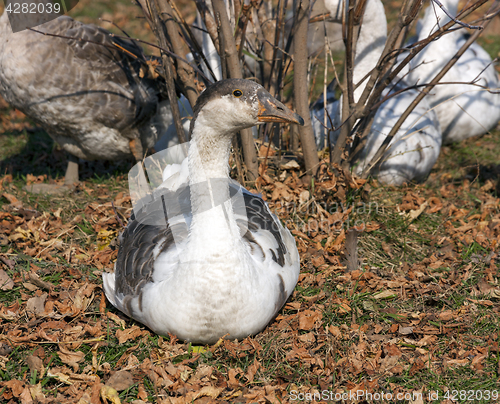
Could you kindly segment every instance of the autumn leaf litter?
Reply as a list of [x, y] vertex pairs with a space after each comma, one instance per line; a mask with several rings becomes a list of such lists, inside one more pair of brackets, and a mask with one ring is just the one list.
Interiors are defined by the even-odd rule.
[[[498, 316], [500, 295], [497, 248], [500, 237], [500, 210], [493, 183], [481, 185], [464, 180], [460, 184], [442, 179], [440, 187], [411, 186], [400, 190], [384, 188], [322, 165], [317, 180], [305, 187], [300, 178], [300, 164], [275, 164], [271, 158], [261, 168], [261, 174], [255, 186], [295, 236], [302, 261], [298, 286], [280, 314], [261, 334], [238, 341], [225, 340], [212, 347], [197, 348], [178, 340], [172, 335], [160, 337], [113, 309], [102, 294], [101, 272], [112, 270], [117, 254], [117, 236], [130, 215], [131, 205], [124, 174], [118, 181], [122, 190], [109, 194], [105, 185], [85, 181], [66, 199], [79, 198], [82, 203], [54, 203], [50, 208], [41, 210], [37, 199], [28, 196], [10, 175], [1, 177], [0, 253], [0, 393], [4, 402], [66, 402], [85, 403], [134, 401], [175, 403], [238, 402], [288, 402], [291, 390], [297, 393], [364, 391], [414, 392], [434, 389], [424, 384], [429, 374], [440, 375], [444, 381], [452, 371], [471, 372], [494, 380], [498, 371]], [[40, 182], [45, 178], [29, 176], [27, 181]]]

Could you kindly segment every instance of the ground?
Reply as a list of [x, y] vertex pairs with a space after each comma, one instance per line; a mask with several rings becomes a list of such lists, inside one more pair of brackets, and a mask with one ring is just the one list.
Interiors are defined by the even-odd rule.
[[260, 148], [261, 161], [267, 164], [255, 186], [296, 237], [301, 259], [301, 274], [295, 291], [276, 319], [262, 333], [239, 342], [227, 340], [210, 347], [190, 346], [172, 336], [159, 336], [115, 310], [103, 296], [101, 273], [112, 270], [117, 252], [116, 237], [132, 212], [126, 177], [133, 161], [83, 163], [81, 184], [70, 194], [54, 197], [30, 194], [22, 189], [28, 183], [63, 180], [65, 156], [46, 134], [26, 118], [0, 100], [0, 340], [0, 395], [6, 403], [97, 403], [106, 398], [110, 402], [163, 402], [167, 403], [248, 402], [393, 402], [406, 403], [497, 402], [500, 394], [500, 307], [499, 262], [500, 225], [499, 172], [500, 130], [445, 148], [426, 183], [393, 188], [354, 179], [323, 165], [318, 180], [305, 185], [298, 179], [302, 169], [276, 167], [272, 149]]

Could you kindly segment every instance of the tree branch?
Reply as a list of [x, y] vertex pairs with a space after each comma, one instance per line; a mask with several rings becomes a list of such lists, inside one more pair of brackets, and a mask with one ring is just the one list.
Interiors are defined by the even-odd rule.
[[[225, 41], [225, 49], [220, 49], [220, 54], [225, 53], [230, 78], [242, 78], [242, 70], [238, 58], [238, 54], [227, 13], [225, 5], [223, 0], [212, 0], [212, 4], [214, 13], [219, 13], [221, 30], [223, 36]], [[249, 128], [241, 131], [244, 159], [247, 170], [248, 178], [251, 181], [256, 180], [259, 174], [258, 171], [257, 157], [254, 144], [252, 132]]]
[[293, 74], [295, 108], [304, 120], [304, 126], [299, 127], [299, 133], [303, 151], [306, 168], [306, 180], [310, 180], [311, 174], [315, 175], [319, 167], [319, 161], [310, 116], [308, 101], [308, 88], [307, 73], [308, 51], [307, 41], [310, 6], [309, 0], [297, 0], [300, 2], [294, 8], [294, 22], [296, 26], [296, 33], [294, 36], [294, 76]]

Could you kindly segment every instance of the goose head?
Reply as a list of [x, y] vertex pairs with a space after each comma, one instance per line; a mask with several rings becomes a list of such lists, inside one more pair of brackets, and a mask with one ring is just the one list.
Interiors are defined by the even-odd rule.
[[238, 131], [268, 122], [278, 122], [304, 125], [303, 119], [275, 98], [260, 85], [252, 81], [243, 79], [227, 79], [212, 84], [201, 94], [195, 106], [190, 131], [193, 138], [206, 135], [210, 133], [222, 136], [232, 135]]

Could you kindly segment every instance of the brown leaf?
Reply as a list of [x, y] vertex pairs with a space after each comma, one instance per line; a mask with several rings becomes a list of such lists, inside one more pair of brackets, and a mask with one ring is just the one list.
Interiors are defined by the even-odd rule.
[[398, 347], [396, 345], [392, 344], [387, 344], [384, 348], [386, 352], [386, 355], [390, 357], [390, 356], [394, 356], [398, 357], [402, 356], [402, 354]]
[[424, 337], [417, 342], [417, 345], [421, 347], [424, 346], [428, 345], [432, 345], [436, 342], [438, 338], [437, 339], [436, 335], [424, 335]]
[[19, 397], [20, 399], [21, 404], [33, 404], [33, 400], [31, 394], [31, 393], [28, 387], [25, 387], [23, 391]]
[[339, 298], [332, 300], [332, 304], [333, 303], [338, 305], [337, 311], [338, 310], [340, 314], [343, 314], [351, 312], [352, 310], [347, 299]]
[[294, 160], [290, 160], [284, 164], [281, 164], [280, 167], [283, 170], [295, 170], [300, 169], [300, 165]]
[[26, 362], [31, 372], [35, 371], [36, 369], [38, 377], [40, 377], [43, 373], [44, 368], [42, 360], [38, 357], [33, 355], [31, 355], [26, 358]]
[[387, 357], [383, 358], [380, 364], [380, 370], [382, 371], [386, 371], [391, 369], [396, 366], [399, 357], [397, 356], [385, 356]]
[[105, 314], [106, 302], [106, 298], [104, 292], [101, 292], [101, 297], [99, 305], [99, 311], [101, 314]]
[[14, 283], [7, 273], [4, 270], [0, 269], [0, 289], [4, 291], [9, 290], [10, 290], [14, 287]]
[[[15, 267], [15, 262], [12, 260], [6, 258], [0, 255], [0, 261], [1, 261], [11, 270], [13, 270]], [[1, 242], [0, 245], [2, 245]], [[6, 235], [1, 235], [4, 236]], [[2, 240], [1, 238], [0, 241]]]
[[444, 362], [443, 363], [446, 368], [461, 367], [466, 365], [469, 363], [469, 359], [450, 359], [448, 360], [444, 360]]
[[342, 334], [339, 327], [331, 325], [328, 329], [329, 332], [334, 336], [338, 338], [342, 336]]
[[192, 399], [195, 400], [201, 397], [209, 397], [213, 399], [217, 398], [224, 389], [223, 387], [221, 388], [216, 388], [212, 386], [204, 386], [199, 391], [195, 393]]
[[308, 201], [310, 197], [310, 194], [308, 190], [304, 190], [300, 192], [299, 197], [299, 203], [300, 205]]
[[267, 145], [262, 144], [259, 149], [258, 155], [260, 156], [258, 157], [268, 157], [272, 156], [276, 154], [276, 151], [271, 147], [270, 147]]
[[41, 279], [40, 278], [36, 273], [31, 272], [30, 271], [29, 276], [31, 283], [41, 288], [46, 290], [50, 290], [54, 285], [52, 283], [44, 281]]
[[[326, 297], [326, 293], [322, 290], [316, 295], [312, 296], [302, 296], [307, 302], [314, 303], [319, 300], [321, 300], [325, 298]], [[299, 302], [299, 306], [300, 308], [300, 304]]]
[[4, 306], [0, 304], [0, 318], [4, 319], [9, 321], [17, 319], [19, 316], [19, 302], [17, 301], [12, 304], [12, 305], [8, 307], [4, 307]]
[[372, 221], [373, 222], [369, 222], [365, 225], [363, 230], [366, 232], [371, 232], [379, 229], [382, 228], [382, 224]]
[[400, 324], [399, 326], [398, 333], [402, 335], [409, 335], [413, 333], [413, 327], [402, 327]]
[[39, 287], [32, 284], [28, 282], [23, 282], [22, 284], [24, 288], [28, 289], [27, 290], [32, 292], [39, 289]]
[[22, 202], [20, 201], [14, 196], [8, 193], [3, 192], [2, 196], [9, 201], [10, 205], [10, 207], [12, 207], [16, 209], [21, 209], [23, 206]]
[[88, 392], [85, 392], [80, 399], [77, 404], [91, 404], [91, 398]]
[[0, 191], [3, 190], [4, 186], [4, 184], [11, 183], [13, 180], [12, 174], [8, 174], [0, 178]]
[[314, 328], [316, 322], [322, 318], [322, 314], [320, 311], [305, 310], [305, 311], [300, 313], [299, 316], [299, 329], [308, 331]]
[[468, 298], [466, 299], [474, 303], [487, 306], [494, 306], [494, 303], [492, 301], [488, 300], [479, 300]]
[[127, 371], [117, 371], [110, 377], [106, 383], [106, 385], [114, 388], [117, 392], [122, 391], [127, 389], [134, 384], [134, 381], [131, 373]]
[[27, 185], [30, 185], [34, 183], [43, 183], [43, 182], [47, 177], [47, 175], [45, 175], [35, 176], [31, 174], [27, 174], [27, 178], [26, 176], [27, 181]]
[[443, 208], [443, 205], [440, 199], [436, 197], [432, 197], [428, 199], [429, 207], [428, 213], [430, 214], [435, 213], [439, 211]]
[[114, 313], [113, 313], [109, 311], [106, 313], [106, 317], [107, 317], [111, 320], [112, 320], [118, 325], [124, 329], [125, 329], [125, 321], [123, 320]]
[[146, 400], [148, 398], [148, 394], [145, 389], [142, 383], [140, 383], [138, 388], [138, 392], [137, 397], [142, 400]]
[[42, 388], [41, 383], [38, 383], [38, 384], [34, 386], [30, 386], [29, 388], [32, 399], [33, 398], [38, 402], [43, 402], [45, 399], [46, 398], [42, 391]]
[[311, 258], [311, 261], [314, 267], [318, 268], [319, 267], [325, 263], [325, 260], [323, 255], [319, 255], [319, 256]]
[[137, 326], [133, 326], [133, 327], [123, 330], [117, 330], [116, 335], [118, 339], [120, 344], [122, 344], [129, 340], [134, 340], [138, 337], [142, 335], [142, 330]]
[[84, 360], [85, 356], [84, 352], [78, 351], [70, 351], [67, 349], [62, 345], [60, 345], [58, 354], [60, 359], [63, 363], [67, 364], [73, 367], [74, 372], [77, 372], [79, 368], [78, 363]]
[[409, 371], [409, 374], [412, 375], [423, 369], [424, 369], [425, 365], [423, 361], [419, 358], [417, 358], [415, 362], [412, 365]]
[[24, 390], [24, 387], [22, 382], [14, 379], [3, 383], [4, 386], [11, 389], [12, 393], [16, 398], [20, 396]]
[[92, 301], [94, 297], [93, 291], [98, 285], [89, 283], [79, 289], [76, 294], [72, 300], [72, 304], [74, 308], [78, 311], [85, 311]]
[[438, 314], [438, 318], [441, 320], [446, 322], [451, 320], [456, 317], [452, 310], [446, 310], [448, 311], [443, 311]]
[[236, 378], [236, 377], [240, 372], [237, 370], [232, 368], [228, 370], [228, 386], [233, 389], [235, 389], [239, 387], [240, 385], [239, 381]]
[[288, 201], [292, 198], [291, 190], [284, 184], [280, 182], [276, 182], [274, 183], [275, 187], [271, 198], [274, 201], [280, 198], [283, 198]]
[[381, 291], [373, 295], [373, 298], [378, 300], [387, 299], [392, 299], [397, 297], [398, 296], [397, 292], [396, 292], [389, 290], [383, 290], [385, 291]]
[[408, 217], [410, 220], [410, 222], [414, 220], [420, 216], [428, 205], [428, 202], [426, 201], [420, 205], [418, 209], [412, 210], [409, 212]]
[[45, 311], [45, 302], [47, 297], [47, 293], [45, 293], [40, 296], [29, 298], [26, 304], [26, 311], [34, 314], [37, 315], [43, 314]]
[[252, 365], [249, 366], [247, 372], [245, 376], [247, 378], [248, 382], [248, 383], [252, 383], [254, 379], [256, 373], [260, 367], [261, 366], [259, 362], [255, 359]]
[[476, 355], [472, 360], [472, 362], [471, 367], [476, 370], [482, 370], [484, 367], [483, 363], [482, 363], [485, 358], [487, 358], [487, 355]]
[[316, 340], [316, 339], [313, 332], [309, 332], [309, 333], [301, 335], [297, 338], [302, 342], [307, 344], [311, 344], [315, 342]]

